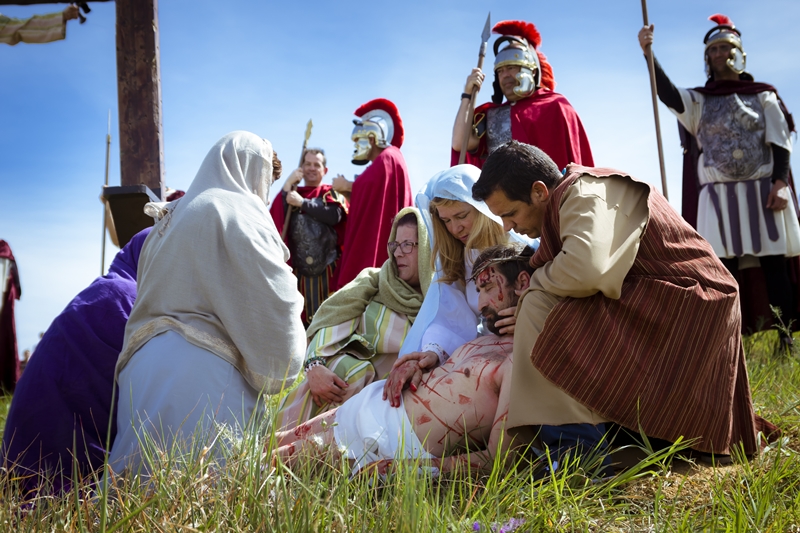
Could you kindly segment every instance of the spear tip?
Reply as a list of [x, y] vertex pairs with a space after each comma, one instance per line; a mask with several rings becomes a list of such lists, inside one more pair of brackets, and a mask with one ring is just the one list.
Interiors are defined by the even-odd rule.
[[491, 27], [491, 12], [489, 12], [487, 16], [486, 22], [482, 34], [482, 41], [487, 43], [490, 37]]

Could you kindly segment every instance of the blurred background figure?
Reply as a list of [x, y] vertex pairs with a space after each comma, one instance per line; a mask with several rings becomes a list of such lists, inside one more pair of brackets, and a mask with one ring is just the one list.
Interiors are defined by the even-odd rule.
[[10, 247], [6, 241], [0, 239], [0, 389], [0, 393], [13, 393], [19, 374], [19, 364], [15, 318], [14, 314], [15, 302], [21, 298], [21, 288], [19, 274], [13, 254]]

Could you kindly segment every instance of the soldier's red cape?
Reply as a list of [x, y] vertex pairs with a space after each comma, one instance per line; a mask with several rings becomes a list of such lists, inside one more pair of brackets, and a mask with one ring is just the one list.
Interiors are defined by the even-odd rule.
[[[762, 268], [746, 268], [733, 274], [739, 284], [742, 310], [742, 332], [746, 334], [773, 327], [773, 320], [763, 321], [763, 317], [772, 317], [767, 296], [766, 284]], [[678, 122], [679, 134], [684, 152], [682, 194], [682, 216], [693, 228], [697, 227], [699, 192], [697, 169], [700, 152], [695, 138]], [[774, 87], [769, 84], [744, 80], [709, 81], [702, 87], [696, 87], [691, 89], [705, 95], [756, 94], [767, 91], [774, 92], [778, 98], [780, 107], [791, 131], [795, 131], [795, 124], [791, 115]], [[791, 257], [789, 261], [789, 275], [792, 283], [793, 295], [796, 306], [795, 312], [800, 311], [800, 257]], [[792, 197], [796, 211], [800, 214], [800, 207], [797, 202], [797, 193], [790, 168], [788, 185], [793, 191]]]
[[11, 248], [4, 240], [0, 240], [0, 259], [9, 259], [11, 263], [8, 278], [0, 280], [0, 297], [4, 298], [2, 310], [0, 314], [0, 392], [10, 393], [14, 391], [19, 374], [19, 362], [14, 313], [15, 301], [21, 298], [21, 287], [17, 268]]
[[[515, 103], [511, 108], [511, 135], [514, 140], [536, 146], [545, 152], [562, 170], [569, 162], [587, 166], [594, 165], [588, 138], [577, 113], [565, 97], [561, 94], [544, 89], [539, 89], [532, 95]], [[487, 142], [484, 134], [476, 151], [467, 153], [465, 162], [481, 168], [488, 154]], [[507, 103], [502, 104], [486, 103], [475, 109], [476, 120], [489, 109], [511, 104]], [[459, 152], [451, 150], [451, 165], [458, 164]]]
[[406, 163], [399, 149], [394, 146], [389, 146], [376, 158], [354, 182], [351, 194], [343, 254], [339, 265], [335, 287], [340, 288], [354, 279], [365, 267], [380, 267], [388, 257], [387, 244], [394, 217], [402, 208], [412, 206], [413, 202]]

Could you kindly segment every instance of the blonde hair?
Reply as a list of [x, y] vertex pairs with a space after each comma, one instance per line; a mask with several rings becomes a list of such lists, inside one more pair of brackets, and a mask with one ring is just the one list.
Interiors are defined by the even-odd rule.
[[[459, 281], [464, 282], [466, 277], [464, 249], [482, 249], [500, 244], [508, 243], [508, 236], [503, 227], [479, 211], [473, 206], [464, 202], [436, 197], [431, 201], [429, 209], [432, 221], [434, 242], [432, 257], [432, 263], [434, 269], [436, 258], [440, 260], [442, 274], [439, 281], [450, 283]], [[448, 230], [438, 215], [438, 207], [451, 207], [457, 205], [461, 206], [466, 205], [475, 212], [475, 219], [467, 242], [463, 243], [454, 237]]]

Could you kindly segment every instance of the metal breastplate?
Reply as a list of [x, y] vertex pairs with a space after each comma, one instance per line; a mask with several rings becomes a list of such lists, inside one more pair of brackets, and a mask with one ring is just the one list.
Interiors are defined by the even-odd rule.
[[511, 121], [510, 117], [511, 105], [507, 105], [493, 108], [487, 110], [487, 147], [490, 154], [494, 151], [501, 145], [511, 140]]
[[763, 107], [757, 95], [743, 95], [734, 94], [722, 96], [706, 96], [697, 134], [703, 149], [705, 167], [713, 167], [727, 176], [736, 179], [745, 179], [752, 175], [759, 167], [770, 162], [771, 153], [765, 141], [765, 119]]
[[336, 260], [338, 256], [337, 239], [337, 233], [333, 228], [306, 214], [297, 212], [292, 215], [290, 225], [291, 247], [291, 258], [293, 267], [303, 276], [316, 276], [322, 274], [327, 266]]

